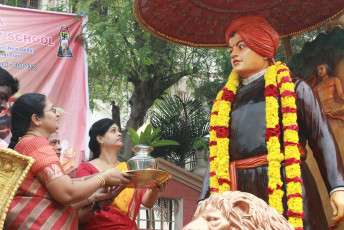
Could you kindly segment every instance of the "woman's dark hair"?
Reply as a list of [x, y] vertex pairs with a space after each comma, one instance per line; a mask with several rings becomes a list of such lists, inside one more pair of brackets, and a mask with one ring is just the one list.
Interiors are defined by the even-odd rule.
[[91, 127], [89, 133], [90, 140], [89, 141], [89, 148], [92, 152], [93, 154], [92, 159], [95, 159], [99, 157], [100, 153], [100, 148], [98, 140], [97, 142], [97, 137], [98, 135], [103, 136], [108, 130], [115, 122], [111, 119], [107, 118], [104, 118], [94, 123]]
[[27, 131], [31, 124], [31, 118], [33, 114], [37, 114], [37, 116], [42, 117], [44, 116], [44, 109], [46, 105], [46, 96], [42, 94], [33, 93], [29, 93], [21, 96], [15, 101], [12, 107], [11, 114], [12, 114], [11, 119], [11, 128], [12, 136], [11, 141], [8, 148], [14, 149], [14, 148], [18, 142], [19, 138], [23, 136]]

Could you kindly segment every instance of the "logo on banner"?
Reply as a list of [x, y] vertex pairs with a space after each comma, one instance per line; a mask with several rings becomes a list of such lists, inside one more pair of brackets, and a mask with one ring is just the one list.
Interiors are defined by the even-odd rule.
[[62, 57], [73, 58], [73, 55], [69, 46], [70, 36], [71, 38], [68, 26], [61, 26], [59, 33], [60, 42], [59, 45], [58, 50], [57, 57]]

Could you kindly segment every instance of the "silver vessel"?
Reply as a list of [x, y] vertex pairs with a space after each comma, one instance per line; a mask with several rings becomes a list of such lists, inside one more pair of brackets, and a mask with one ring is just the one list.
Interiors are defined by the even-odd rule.
[[153, 151], [154, 148], [150, 146], [144, 145], [136, 145], [131, 149], [135, 152], [135, 156], [131, 158], [127, 161], [127, 166], [129, 171], [132, 170], [138, 170], [153, 169], [157, 169], [158, 167], [158, 161], [156, 161], [156, 159], [149, 155], [151, 151]]

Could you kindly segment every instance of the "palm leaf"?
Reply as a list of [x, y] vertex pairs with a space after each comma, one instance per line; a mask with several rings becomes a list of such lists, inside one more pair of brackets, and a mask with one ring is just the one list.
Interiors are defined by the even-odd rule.
[[152, 157], [162, 157], [182, 167], [185, 167], [185, 160], [190, 157], [194, 156], [195, 152], [193, 145], [194, 141], [198, 138], [203, 137], [209, 134], [209, 115], [203, 111], [202, 102], [201, 100], [194, 99], [190, 97], [184, 99], [177, 96], [168, 96], [154, 105], [156, 109], [149, 111], [151, 123], [154, 129], [160, 126], [161, 130], [158, 135], [159, 139], [176, 141], [181, 145], [157, 147], [152, 153]]
[[151, 129], [151, 124], [149, 124], [141, 134], [140, 137], [140, 141], [141, 143], [139, 144], [150, 145], [150, 141]]
[[138, 145], [140, 142], [140, 138], [136, 131], [133, 129], [129, 127], [128, 126], [129, 133], [128, 135], [132, 141], [133, 141], [134, 145]]
[[157, 127], [151, 135], [150, 140], [150, 142], [153, 142], [156, 138], [157, 140], [157, 136], [160, 131], [160, 127]]
[[158, 140], [153, 142], [152, 141], [151, 146], [154, 147], [166, 146], [177, 145], [181, 145], [177, 142], [172, 140]]

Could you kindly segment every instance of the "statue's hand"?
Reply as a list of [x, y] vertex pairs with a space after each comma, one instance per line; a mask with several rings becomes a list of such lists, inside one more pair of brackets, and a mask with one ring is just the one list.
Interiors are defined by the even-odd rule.
[[344, 221], [344, 191], [337, 191], [333, 192], [330, 198], [331, 205], [333, 210], [333, 219], [335, 222], [340, 221]]

